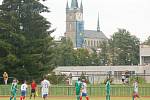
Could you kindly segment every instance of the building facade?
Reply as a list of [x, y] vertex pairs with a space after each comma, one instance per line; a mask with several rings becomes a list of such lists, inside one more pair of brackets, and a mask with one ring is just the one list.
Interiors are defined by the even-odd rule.
[[132, 77], [134, 76], [138, 76], [144, 79], [148, 83], [150, 83], [150, 66], [149, 65], [145, 66], [60, 66], [53, 70], [57, 76], [58, 75], [64, 73], [72, 73], [72, 76], [75, 78], [72, 80], [76, 80], [78, 76], [79, 78], [83, 72], [85, 76], [86, 75], [91, 83], [103, 83], [104, 81], [108, 76], [110, 74], [114, 80], [113, 83], [118, 83], [118, 84], [122, 83], [122, 74], [126, 71], [128, 71]]
[[70, 7], [67, 1], [66, 10], [66, 28], [65, 37], [68, 38], [72, 41], [74, 49], [75, 48], [79, 48], [83, 47], [90, 48], [97, 48], [99, 47], [101, 42], [107, 40], [107, 38], [104, 34], [100, 29], [99, 19], [99, 15], [98, 14], [97, 26], [97, 30], [85, 30], [84, 28], [83, 11], [83, 7], [82, 0], [79, 8], [78, 2], [77, 0], [73, 0], [71, 1], [71, 5]]
[[140, 45], [140, 65], [149, 65], [150, 63], [150, 46], [148, 45]]

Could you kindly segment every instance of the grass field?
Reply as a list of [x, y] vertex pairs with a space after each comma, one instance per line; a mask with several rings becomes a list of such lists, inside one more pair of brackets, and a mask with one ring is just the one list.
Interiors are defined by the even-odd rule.
[[[49, 97], [48, 100], [76, 100], [76, 98], [74, 97]], [[130, 97], [111, 97], [111, 100], [132, 100], [132, 98]], [[90, 100], [105, 100], [105, 97], [90, 97]], [[150, 100], [150, 97], [141, 97], [141, 99], [139, 100]], [[1, 97], [0, 96], [1, 100], [9, 100], [9, 97]], [[38, 96], [35, 100], [43, 100], [43, 99], [39, 97]], [[28, 97], [27, 96], [26, 100], [30, 100]], [[84, 97], [82, 100], [86, 100]], [[20, 100], [18, 97], [17, 100]], [[33, 100], [35, 99], [30, 99]], [[138, 100], [138, 99], [137, 98], [137, 100]]]

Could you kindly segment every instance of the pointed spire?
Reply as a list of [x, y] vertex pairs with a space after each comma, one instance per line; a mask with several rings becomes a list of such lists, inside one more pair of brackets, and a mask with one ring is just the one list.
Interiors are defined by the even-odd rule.
[[99, 13], [98, 11], [98, 15], [97, 26], [97, 32], [100, 32], [100, 28], [99, 21]]
[[72, 0], [71, 4], [71, 8], [74, 8], [72, 9], [77, 8], [78, 8], [78, 1], [76, 0]]
[[67, 0], [66, 9], [69, 9], [68, 0]]
[[80, 9], [83, 11], [83, 7], [82, 0], [81, 1]]

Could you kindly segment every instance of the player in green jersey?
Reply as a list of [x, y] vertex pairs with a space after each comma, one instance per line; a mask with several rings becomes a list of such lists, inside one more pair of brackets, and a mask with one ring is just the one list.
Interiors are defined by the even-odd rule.
[[14, 97], [14, 100], [16, 100], [16, 96], [17, 88], [17, 81], [18, 80], [14, 79], [11, 86], [11, 93], [10, 100], [12, 100]]
[[108, 78], [106, 81], [106, 100], [110, 100], [110, 80]]
[[80, 96], [81, 86], [82, 83], [79, 77], [75, 84], [75, 88], [76, 92], [77, 100], [80, 100]]

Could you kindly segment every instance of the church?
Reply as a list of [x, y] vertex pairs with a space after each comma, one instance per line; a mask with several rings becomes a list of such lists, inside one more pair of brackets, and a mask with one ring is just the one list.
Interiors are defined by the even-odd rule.
[[76, 48], [97, 48], [95, 49], [99, 48], [100, 44], [102, 41], [106, 41], [108, 40], [104, 33], [100, 30], [99, 18], [99, 14], [98, 16], [97, 25], [97, 30], [85, 30], [84, 27], [83, 10], [83, 7], [82, 0], [80, 6], [78, 5], [78, 1], [76, 0], [72, 0], [71, 3], [70, 7], [67, 0], [66, 9], [66, 28], [65, 37], [71, 40], [73, 44], [73, 47]]

